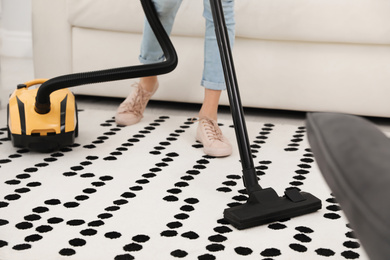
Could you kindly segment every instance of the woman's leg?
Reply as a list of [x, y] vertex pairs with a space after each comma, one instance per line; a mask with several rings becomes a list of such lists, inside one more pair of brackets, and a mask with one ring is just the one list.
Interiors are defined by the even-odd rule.
[[[149, 77], [141, 78], [135, 89], [121, 104], [118, 109], [115, 117], [116, 119], [116, 123], [120, 125], [131, 125], [137, 123], [142, 119], [143, 113], [148, 102], [152, 95], [154, 94], [158, 87], [158, 81], [157, 76], [151, 76]], [[145, 20], [142, 44], [139, 59], [141, 63], [146, 64], [161, 62], [164, 60], [163, 52], [154, 34], [154, 33], [146, 19]], [[168, 35], [171, 33], [174, 21], [178, 10], [181, 4], [182, 0], [153, 0], [157, 13], [162, 24]]]
[[[149, 24], [145, 18], [145, 23], [143, 33], [143, 37], [139, 59], [142, 64], [149, 64], [153, 63], [162, 62], [164, 58], [163, 52]], [[178, 10], [183, 0], [153, 0], [154, 4], [160, 20], [164, 28], [168, 35], [171, 33], [175, 18]], [[158, 81], [156, 76], [149, 77], [140, 79], [140, 84], [145, 90], [149, 91], [153, 91], [156, 86]]]
[[[199, 123], [197, 131], [197, 140], [202, 142], [206, 154], [218, 157], [227, 156], [232, 153], [232, 148], [230, 143], [223, 135], [217, 123], [218, 106], [221, 93], [226, 88], [220, 55], [215, 33], [214, 24], [209, 0], [204, 0], [204, 16], [206, 20], [205, 45], [204, 62], [204, 70], [201, 85], [205, 87], [204, 101], [199, 112]], [[233, 46], [235, 34], [234, 5], [234, 0], [222, 0], [225, 19], [229, 35], [229, 40], [231, 47]]]
[[[213, 19], [209, 0], [204, 0], [204, 16], [206, 20], [205, 45], [204, 48], [204, 67], [201, 85], [205, 87], [204, 101], [201, 109], [199, 113], [199, 117], [208, 117], [215, 120], [217, 119], [218, 105], [221, 91], [226, 89], [225, 81], [219, 51], [218, 44], [216, 38]], [[222, 5], [223, 7], [226, 25], [228, 30], [230, 46], [233, 47], [235, 36], [234, 2], [234, 0], [222, 0]]]

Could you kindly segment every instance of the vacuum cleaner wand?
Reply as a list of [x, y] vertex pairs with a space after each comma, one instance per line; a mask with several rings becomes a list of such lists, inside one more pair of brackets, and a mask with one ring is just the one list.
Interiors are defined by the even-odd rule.
[[37, 92], [35, 106], [35, 111], [40, 114], [47, 114], [50, 110], [50, 94], [55, 91], [60, 89], [82, 85], [127, 79], [134, 78], [165, 74], [171, 72], [176, 68], [178, 61], [175, 49], [168, 36], [159, 19], [156, 11], [154, 5], [151, 0], [140, 0], [147, 19], [163, 51], [165, 57], [165, 61], [158, 63], [118, 68], [96, 71], [65, 75], [53, 78], [42, 84]]
[[210, 0], [211, 7], [217, 40], [219, 47], [229, 101], [231, 108], [232, 115], [243, 171], [243, 179], [249, 198], [245, 204], [224, 210], [224, 218], [235, 227], [239, 229], [243, 229], [276, 221], [290, 218], [316, 211], [321, 208], [321, 201], [309, 193], [301, 192], [295, 188], [285, 190], [285, 196], [279, 197], [275, 191], [271, 188], [263, 189], [258, 183], [258, 179], [254, 165], [243, 112], [231, 50], [221, 0]]

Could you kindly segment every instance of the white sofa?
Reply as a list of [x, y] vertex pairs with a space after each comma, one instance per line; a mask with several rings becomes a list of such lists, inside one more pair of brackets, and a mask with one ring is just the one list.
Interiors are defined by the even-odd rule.
[[[236, 16], [236, 42], [233, 52], [243, 106], [263, 108], [306, 111], [331, 111], [390, 118], [390, 0], [237, 0], [235, 4]], [[49, 78], [64, 74], [139, 64], [138, 58], [143, 26], [143, 13], [139, 0], [32, 0], [33, 14], [33, 52], [36, 78]], [[179, 54], [179, 65], [175, 71], [160, 78], [161, 87], [152, 99], [158, 100], [201, 103], [203, 98], [203, 90], [200, 84], [203, 62], [203, 37], [204, 31], [203, 0], [184, 0], [178, 14], [171, 38]], [[126, 97], [131, 90], [130, 86], [136, 79], [85, 86], [72, 89], [77, 94], [117, 97]], [[224, 94], [220, 104], [228, 104], [228, 97]]]

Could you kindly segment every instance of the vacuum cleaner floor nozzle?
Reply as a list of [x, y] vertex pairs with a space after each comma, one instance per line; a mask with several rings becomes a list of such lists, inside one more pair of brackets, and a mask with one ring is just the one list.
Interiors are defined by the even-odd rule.
[[321, 200], [310, 194], [311, 193], [301, 192], [297, 189], [287, 189], [284, 197], [279, 197], [273, 189], [267, 188], [252, 193], [245, 204], [237, 206], [224, 210], [224, 218], [235, 227], [240, 230], [277, 221], [283, 220], [310, 213], [317, 211], [321, 208]]

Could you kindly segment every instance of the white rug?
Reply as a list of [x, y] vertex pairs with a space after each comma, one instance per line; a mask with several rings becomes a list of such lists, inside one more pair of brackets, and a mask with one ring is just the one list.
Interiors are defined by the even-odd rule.
[[[248, 133], [253, 146], [254, 161], [261, 179], [261, 187], [273, 187], [281, 196], [287, 187], [297, 187], [322, 199], [323, 208], [318, 212], [288, 220], [239, 231], [223, 220], [223, 209], [246, 201], [241, 178], [241, 166], [236, 145], [232, 156], [218, 159], [205, 156], [199, 144], [194, 139], [197, 123], [190, 122], [187, 118], [167, 116], [156, 117], [148, 115], [137, 125], [125, 128], [117, 127], [112, 119], [113, 111], [99, 111], [88, 110], [79, 112], [80, 134], [74, 146], [52, 154], [40, 154], [14, 148], [6, 137], [5, 119], [1, 119], [0, 148], [0, 260], [53, 260], [57, 259], [82, 260], [173, 259], [276, 259], [368, 259], [318, 170], [306, 139], [304, 126], [277, 124], [270, 122], [247, 122]], [[221, 121], [221, 129], [235, 145], [235, 134], [230, 121]]]

